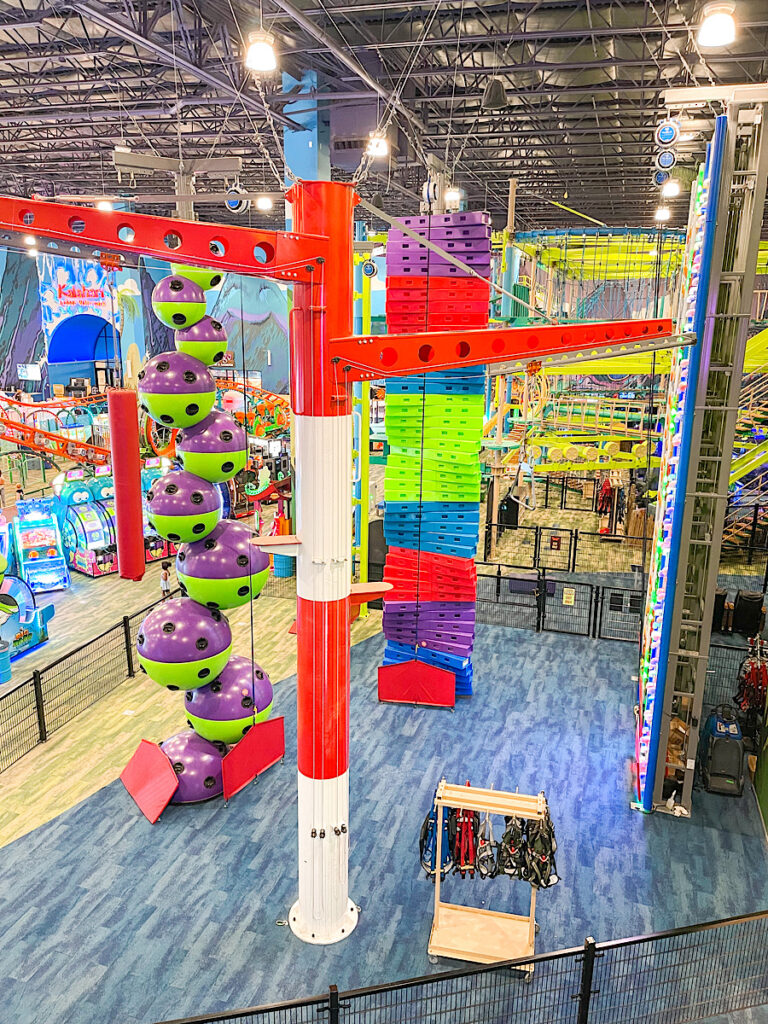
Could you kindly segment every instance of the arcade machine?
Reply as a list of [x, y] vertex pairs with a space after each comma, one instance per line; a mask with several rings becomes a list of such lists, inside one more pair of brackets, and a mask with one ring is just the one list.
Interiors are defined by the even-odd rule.
[[54, 498], [37, 498], [16, 501], [17, 517], [13, 523], [13, 539], [17, 566], [21, 577], [35, 593], [69, 588], [71, 582], [58, 521], [55, 513]]
[[[59, 512], [62, 523], [62, 531], [70, 565], [78, 571], [94, 577], [110, 574], [117, 570], [116, 540], [113, 509], [111, 515], [102, 503], [92, 500], [94, 478], [87, 476], [83, 468], [76, 468], [59, 475], [53, 482], [52, 486], [59, 503]], [[105, 489], [101, 486], [99, 494]]]
[[[10, 661], [49, 640], [48, 623], [54, 615], [54, 606], [49, 603], [38, 606], [34, 594], [28, 585], [16, 576], [6, 574], [3, 570], [0, 574], [0, 662], [4, 653]], [[0, 516], [0, 565], [9, 565], [13, 554], [10, 525]]]
[[252, 514], [252, 509], [246, 489], [247, 484], [253, 474], [248, 469], [240, 471], [234, 478], [216, 485], [222, 497], [223, 518], [243, 518]]
[[165, 540], [150, 529], [148, 525], [148, 514], [146, 496], [154, 481], [169, 472], [174, 466], [173, 461], [166, 457], [152, 457], [144, 460], [144, 464], [141, 472], [144, 531], [145, 562], [149, 563], [176, 555], [176, 549], [173, 544]]

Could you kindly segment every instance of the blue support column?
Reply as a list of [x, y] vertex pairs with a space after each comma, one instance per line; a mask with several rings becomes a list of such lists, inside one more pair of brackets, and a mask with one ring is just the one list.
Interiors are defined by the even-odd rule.
[[[317, 96], [309, 96], [305, 99], [300, 98], [301, 93], [317, 92], [318, 85], [316, 72], [306, 70], [298, 80], [288, 73], [282, 73], [283, 92], [298, 89], [297, 100], [285, 106], [284, 112], [305, 128], [301, 132], [285, 127], [283, 136], [286, 164], [297, 178], [304, 180], [331, 180], [330, 157], [330, 123], [327, 112], [318, 112]], [[290, 229], [292, 221], [290, 205], [286, 204], [286, 228]], [[290, 186], [292, 182], [286, 172], [286, 185]]]

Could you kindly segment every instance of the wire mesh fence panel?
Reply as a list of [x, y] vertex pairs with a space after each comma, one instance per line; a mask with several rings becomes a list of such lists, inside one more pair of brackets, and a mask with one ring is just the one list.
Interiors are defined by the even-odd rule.
[[264, 597], [271, 598], [280, 598], [296, 600], [296, 578], [295, 574], [283, 577], [276, 576], [271, 572], [261, 593]]
[[631, 1024], [642, 1021], [657, 1024], [681, 1024], [736, 1012], [768, 1003], [768, 957], [765, 952], [768, 939], [768, 918], [762, 914], [749, 918], [700, 929], [610, 947], [600, 946], [595, 963], [589, 1018], [590, 1024]]
[[596, 634], [598, 638], [639, 642], [644, 611], [645, 595], [643, 591], [604, 586], [600, 591], [598, 607]]
[[[384, 577], [384, 569], [385, 567], [383, 562], [369, 562], [368, 569], [368, 580], [371, 582], [382, 582]], [[381, 598], [368, 602], [369, 609], [382, 610], [384, 606], [383, 600]]]
[[536, 567], [542, 569], [550, 569], [568, 571], [571, 567], [573, 531], [569, 529], [561, 529], [554, 527], [539, 527], [538, 557]]
[[0, 693], [0, 771], [3, 771], [40, 743], [40, 729], [33, 680], [30, 679]]
[[592, 632], [594, 606], [596, 589], [592, 584], [552, 578], [544, 573], [540, 588], [543, 595], [541, 627], [545, 631], [566, 633], [583, 636], [590, 636]]
[[597, 497], [597, 482], [594, 478], [576, 477], [568, 477], [563, 480], [562, 487], [562, 507], [567, 510], [584, 511], [594, 511]]
[[532, 1024], [538, 1022], [549, 1024], [576, 1024], [578, 1016], [577, 996], [581, 977], [580, 957], [574, 952], [536, 963], [531, 983], [526, 985], [524, 973], [506, 966], [462, 975], [434, 976], [414, 984], [358, 993], [340, 993], [342, 1007], [340, 1018], [341, 1024]]
[[731, 704], [738, 688], [738, 675], [740, 667], [747, 655], [747, 645], [742, 641], [741, 643], [727, 644], [714, 643], [710, 645], [706, 679], [703, 697], [703, 709], [709, 709], [723, 703]]
[[610, 535], [578, 530], [574, 535], [573, 571], [583, 574], [584, 582], [620, 587], [627, 589], [644, 589], [651, 542], [646, 538], [620, 535]]
[[120, 623], [85, 646], [67, 655], [41, 672], [43, 700], [47, 730], [51, 733], [63, 725], [125, 681], [129, 674], [124, 626]]
[[484, 548], [487, 554], [484, 560], [530, 569], [536, 568], [538, 549], [539, 545], [538, 540], [539, 528], [535, 526], [514, 526], [490, 523], [486, 527], [486, 542]]
[[738, 590], [764, 593], [766, 589], [766, 579], [768, 575], [768, 552], [765, 548], [742, 545], [742, 546], [722, 550], [718, 572], [718, 585], [734, 594]]
[[481, 623], [534, 630], [539, 628], [540, 612], [539, 574], [514, 567], [484, 563], [477, 566], [476, 620]]

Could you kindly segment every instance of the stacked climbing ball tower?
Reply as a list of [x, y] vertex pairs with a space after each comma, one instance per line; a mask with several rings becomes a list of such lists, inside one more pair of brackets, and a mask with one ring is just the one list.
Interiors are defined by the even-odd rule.
[[156, 481], [147, 496], [149, 525], [161, 536], [179, 546], [176, 567], [182, 597], [164, 600], [142, 621], [137, 641], [140, 668], [162, 687], [184, 692], [187, 727], [160, 745], [176, 773], [179, 784], [171, 802], [193, 803], [222, 794], [222, 758], [254, 725], [268, 717], [272, 707], [272, 686], [264, 670], [250, 659], [232, 654], [232, 633], [224, 610], [245, 604], [258, 596], [268, 577], [268, 557], [254, 545], [252, 532], [243, 524], [221, 518], [221, 500], [217, 484], [229, 480], [244, 467], [247, 455], [247, 432], [228, 414], [213, 408], [217, 389], [208, 367], [222, 359], [227, 347], [223, 325], [206, 315], [205, 290], [220, 283], [221, 276], [212, 271], [173, 266], [174, 273], [160, 281], [152, 295], [153, 310], [162, 323], [175, 329], [177, 350], [154, 356], [139, 374], [140, 408], [154, 421], [176, 430], [177, 457], [181, 465]]
[[[385, 426], [390, 452], [386, 467], [384, 531], [388, 549], [383, 579], [393, 585], [384, 602], [385, 666], [416, 660], [450, 672], [455, 677], [455, 696], [472, 695], [476, 584], [475, 558], [479, 533], [480, 465], [485, 383], [482, 369], [468, 367], [387, 380]], [[487, 213], [460, 213], [408, 218], [403, 223], [420, 236], [459, 258], [484, 279], [471, 275], [425, 245], [401, 231], [390, 231], [387, 242], [387, 322], [391, 333], [434, 329], [487, 326], [490, 289], [490, 223]]]

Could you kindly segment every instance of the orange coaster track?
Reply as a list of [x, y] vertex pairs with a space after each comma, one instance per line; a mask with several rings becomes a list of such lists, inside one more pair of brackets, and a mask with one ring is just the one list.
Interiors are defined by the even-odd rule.
[[69, 438], [0, 416], [0, 438], [29, 449], [34, 452], [54, 458], [65, 459], [93, 465], [104, 465], [110, 461], [110, 451], [106, 448]]

